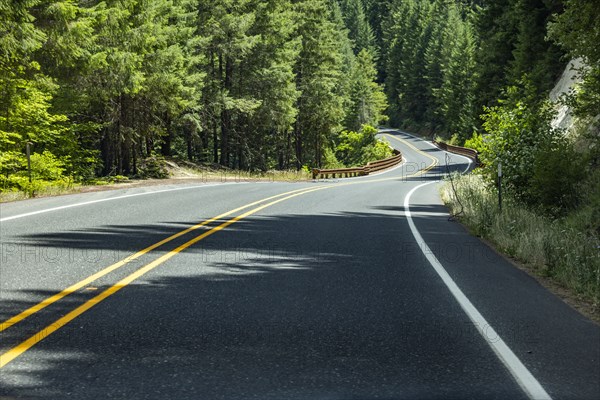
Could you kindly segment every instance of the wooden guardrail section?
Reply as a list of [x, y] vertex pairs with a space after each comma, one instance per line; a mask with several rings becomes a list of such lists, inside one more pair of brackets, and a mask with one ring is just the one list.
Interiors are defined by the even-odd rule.
[[443, 150], [453, 153], [465, 156], [474, 160], [475, 164], [477, 165], [479, 164], [478, 153], [476, 150], [468, 148], [457, 146], [452, 145], [442, 142], [438, 142], [434, 141], [433, 143], [438, 147]]
[[324, 178], [339, 178], [370, 175], [370, 173], [382, 170], [398, 164], [402, 161], [402, 155], [399, 150], [393, 149], [393, 156], [386, 159], [370, 162], [366, 165], [361, 167], [330, 169], [313, 169], [312, 171], [313, 179]]

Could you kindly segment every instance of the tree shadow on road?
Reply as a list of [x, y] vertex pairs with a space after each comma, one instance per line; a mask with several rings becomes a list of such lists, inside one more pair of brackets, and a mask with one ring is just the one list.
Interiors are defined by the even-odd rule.
[[[423, 255], [406, 249], [412, 241], [404, 218], [397, 209], [383, 209], [367, 213], [343, 213], [249, 217], [194, 245], [83, 314], [2, 370], [0, 395], [91, 398], [258, 398], [262, 399], [351, 398], [463, 398], [467, 393], [474, 397], [518, 398], [523, 396], [506, 371], [494, 359], [492, 352], [459, 308], [440, 287], [433, 270], [423, 267]], [[50, 235], [31, 235], [27, 238], [46, 248], [109, 249], [117, 242], [122, 250], [135, 251], [144, 237], [152, 241], [189, 226], [186, 222], [171, 221], [155, 226], [108, 226], [93, 232], [80, 231]], [[108, 287], [108, 283], [93, 291], [81, 291], [2, 333], [2, 344], [11, 346]], [[28, 307], [27, 301], [2, 302], [0, 313], [5, 316]], [[49, 296], [50, 291], [34, 290], [27, 294], [35, 300]]]

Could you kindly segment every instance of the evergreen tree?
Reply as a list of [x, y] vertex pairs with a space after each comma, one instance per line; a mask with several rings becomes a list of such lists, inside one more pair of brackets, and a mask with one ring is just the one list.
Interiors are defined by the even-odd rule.
[[562, 58], [564, 54], [555, 44], [545, 39], [548, 35], [547, 26], [552, 14], [558, 12], [562, 9], [562, 2], [558, 0], [549, 1], [537, 0], [514, 0], [512, 7], [512, 19], [517, 21], [517, 32], [514, 50], [512, 51], [513, 58], [509, 64], [507, 76], [511, 83], [517, 83], [525, 73], [531, 82], [537, 90], [539, 95], [543, 96], [553, 87], [556, 80], [564, 70], [565, 64]]
[[359, 131], [363, 125], [376, 126], [387, 118], [383, 114], [387, 106], [387, 101], [382, 87], [375, 82], [377, 73], [372, 55], [364, 48], [358, 55], [350, 77], [351, 86], [350, 95], [350, 107], [346, 115], [345, 128], [354, 131]]
[[572, 101], [576, 112], [584, 116], [595, 118], [600, 112], [600, 45], [600, 14], [597, 2], [584, 0], [565, 0], [565, 13], [555, 16], [555, 21], [550, 24], [550, 34], [553, 40], [557, 42], [572, 58], [581, 58], [586, 66], [580, 72], [583, 78], [583, 83], [577, 94], [577, 98]]
[[442, 65], [441, 70], [443, 77], [441, 85], [436, 92], [440, 106], [437, 110], [443, 122], [443, 129], [450, 134], [457, 134], [461, 142], [470, 137], [474, 129], [474, 106], [475, 42], [473, 33], [470, 24], [461, 19], [460, 10], [456, 7], [450, 7], [448, 13], [448, 21], [442, 34], [444, 45], [441, 52]]
[[431, 4], [424, 1], [408, 0], [394, 3], [386, 32], [386, 39], [388, 43], [388, 50], [386, 68], [386, 88], [390, 105], [392, 123], [414, 128], [425, 121], [427, 107], [426, 101], [427, 93], [427, 84], [423, 70], [425, 63], [425, 53], [430, 37]]
[[337, 39], [336, 26], [332, 21], [332, 17], [326, 2], [322, 0], [305, 0], [296, 3], [299, 22], [296, 34], [302, 38], [300, 53], [295, 66], [296, 80], [296, 85], [301, 94], [297, 102], [298, 115], [294, 127], [294, 137], [297, 168], [307, 164], [321, 166], [324, 146], [328, 144], [334, 132], [338, 130], [344, 115], [342, 100], [338, 94], [338, 89], [341, 79], [341, 63], [342, 57]]
[[244, 85], [244, 92], [260, 101], [260, 105], [247, 121], [244, 129], [246, 133], [241, 144], [243, 162], [240, 167], [265, 170], [276, 167], [281, 169], [290, 167], [293, 152], [291, 130], [297, 114], [296, 103], [300, 94], [296, 87], [295, 75], [293, 69], [300, 50], [300, 39], [294, 36], [296, 28], [295, 15], [289, 0], [271, 0], [258, 5], [256, 12], [256, 21], [252, 31], [261, 35], [261, 39], [244, 62], [243, 70], [248, 71]]
[[341, 10], [345, 24], [348, 30], [348, 37], [352, 40], [354, 53], [357, 54], [363, 49], [367, 49], [372, 55], [376, 55], [375, 39], [374, 36], [373, 31], [368, 20], [362, 0], [339, 0]]
[[255, 111], [260, 106], [260, 102], [252, 98], [244, 98], [239, 84], [247, 72], [240, 69], [243, 63], [259, 40], [259, 35], [252, 34], [251, 30], [255, 20], [255, 14], [253, 10], [256, 2], [249, 0], [240, 1], [236, 0], [207, 0], [201, 3], [199, 20], [202, 25], [199, 33], [207, 38], [206, 51], [208, 57], [207, 70], [207, 89], [204, 94], [206, 112], [213, 135], [214, 151], [214, 161], [226, 166], [233, 166], [235, 160], [241, 132], [236, 132], [235, 125], [236, 120]]
[[480, 43], [476, 56], [478, 77], [477, 86], [478, 99], [477, 103], [479, 110], [484, 106], [491, 106], [499, 98], [504, 87], [508, 86], [509, 80], [507, 74], [508, 67], [513, 57], [512, 52], [515, 46], [518, 23], [511, 16], [511, 0], [485, 0], [476, 15], [476, 28]]

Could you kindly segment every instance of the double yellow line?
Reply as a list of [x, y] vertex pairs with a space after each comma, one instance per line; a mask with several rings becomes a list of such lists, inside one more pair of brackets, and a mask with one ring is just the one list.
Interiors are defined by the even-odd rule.
[[[130, 274], [94, 297], [74, 309], [21, 343], [0, 355], [0, 368], [2, 368], [41, 341], [96, 305], [154, 269], [185, 249], [241, 220], [266, 208], [289, 199], [312, 192], [342, 186], [357, 184], [372, 183], [397, 179], [396, 177], [349, 182], [342, 184], [299, 189], [272, 196], [247, 204], [204, 221], [166, 238], [137, 252], [130, 256], [101, 270], [34, 305], [0, 324], [0, 333], [65, 297], [78, 291], [104, 276], [122, 267], [155, 249], [195, 230], [253, 206], [259, 206], [232, 218], [214, 227], [195, 237]], [[407, 177], [423, 174], [438, 165], [438, 160], [430, 155], [423, 152], [404, 140], [389, 135], [385, 135], [401, 142], [434, 161], [429, 166]]]
[[419, 171], [420, 174], [423, 174], [427, 172], [438, 165], [439, 165], [439, 160], [431, 155], [419, 149], [407, 141], [403, 139], [398, 138], [398, 137], [387, 134], [383, 134], [387, 138], [391, 138], [404, 144], [419, 153], [427, 157], [432, 160], [432, 164], [431, 164], [427, 167], [424, 169]]
[[328, 188], [333, 186], [321, 186], [316, 188], [305, 188], [287, 192], [250, 203], [204, 221], [169, 237], [146, 248], [72, 285], [60, 292], [46, 299], [4, 322], [0, 326], [5, 330], [32, 315], [65, 297], [83, 288], [101, 277], [120, 268], [156, 248], [201, 227], [248, 208], [271, 200], [276, 199], [232, 218], [195, 237], [127, 276], [101, 293], [79, 306], [32, 336], [23, 342], [0, 355], [0, 368], [2, 368], [23, 353], [94, 306], [112, 295], [190, 246], [239, 221], [266, 208], [286, 200], [308, 193]]

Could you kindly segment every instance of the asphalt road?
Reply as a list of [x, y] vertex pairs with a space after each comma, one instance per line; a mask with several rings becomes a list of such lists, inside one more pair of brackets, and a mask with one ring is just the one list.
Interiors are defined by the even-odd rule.
[[301, 183], [242, 182], [138, 188], [30, 200], [0, 205], [0, 321], [0, 398], [247, 399], [524, 399], [529, 398], [600, 399], [600, 329], [470, 234], [457, 222], [450, 222], [438, 195], [439, 179], [448, 170], [466, 171], [470, 166], [464, 158], [439, 151], [430, 144], [400, 132], [390, 132], [390, 142], [406, 156], [404, 165], [369, 177]]

